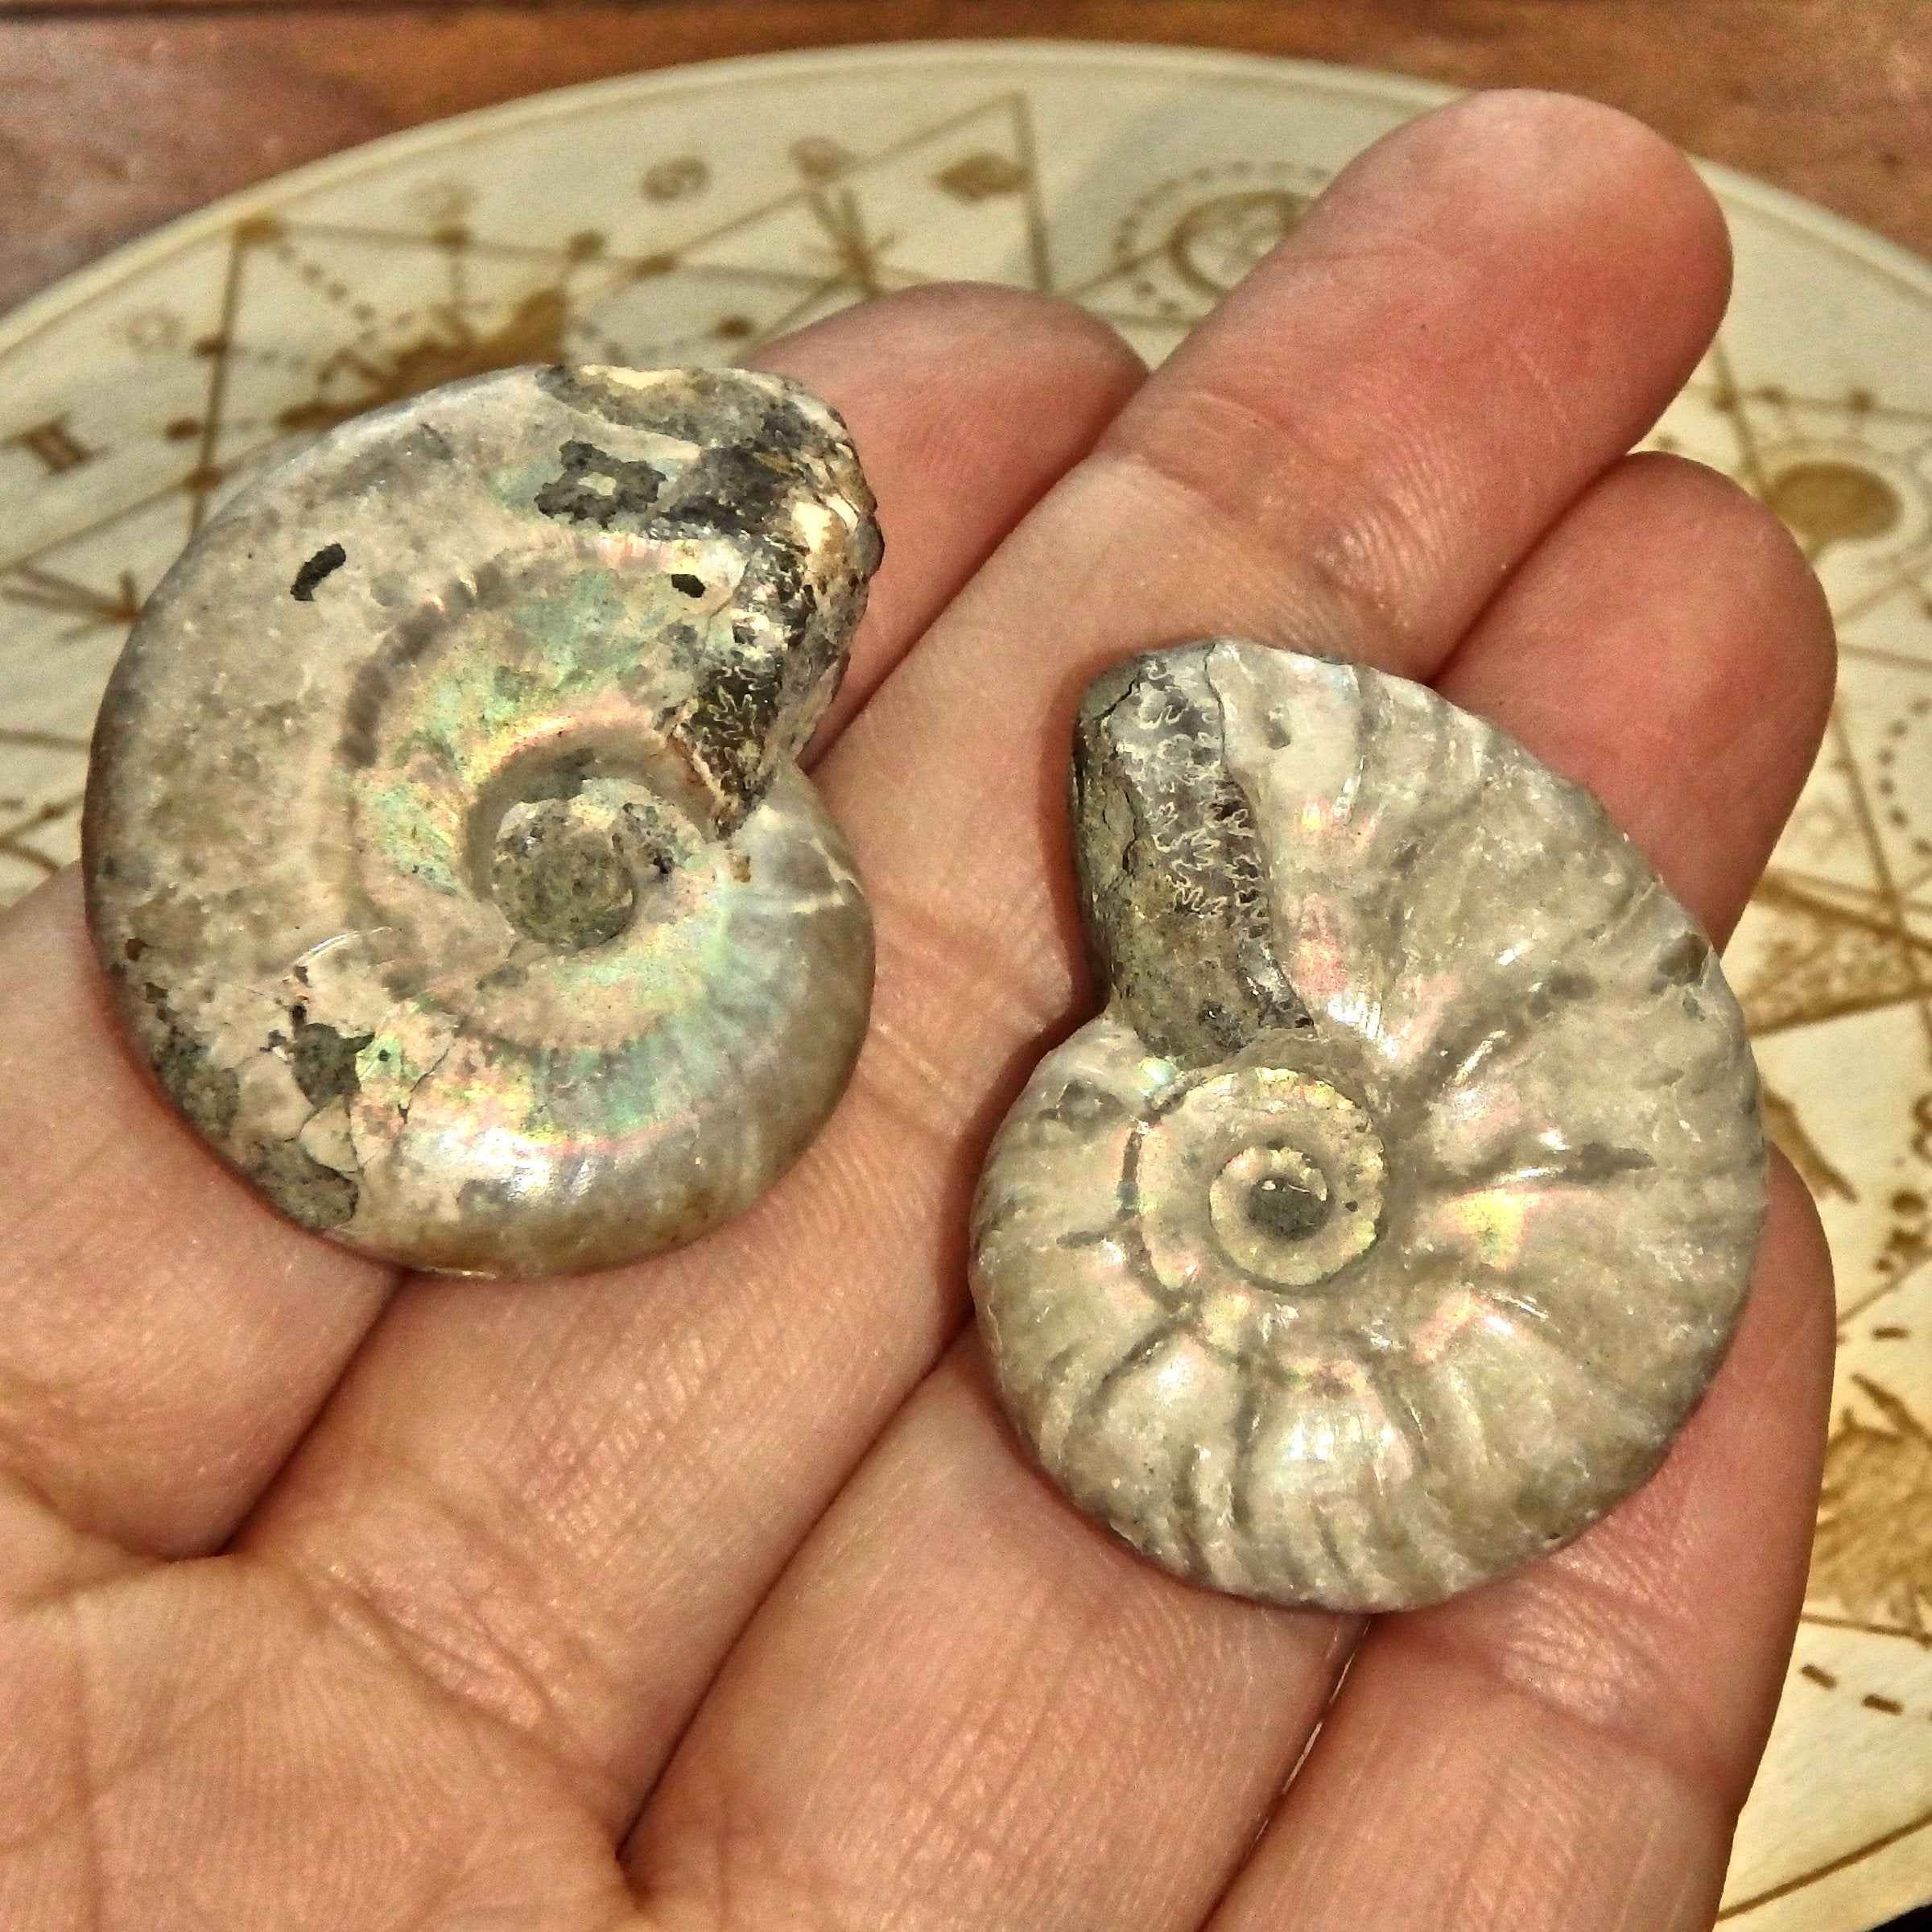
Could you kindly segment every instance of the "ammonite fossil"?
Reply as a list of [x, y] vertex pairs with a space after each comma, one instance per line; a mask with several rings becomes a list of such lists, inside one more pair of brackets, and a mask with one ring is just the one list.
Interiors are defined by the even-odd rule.
[[1095, 683], [1078, 723], [1073, 790], [1084, 897], [1107, 1009], [1042, 1061], [994, 1141], [975, 1210], [975, 1294], [1002, 1397], [1022, 1435], [1072, 1499], [1174, 1572], [1241, 1595], [1356, 1612], [1436, 1601], [1569, 1540], [1645, 1480], [1707, 1384], [1739, 1314], [1763, 1212], [1765, 1175], [1754, 1071], [1739, 1014], [1709, 943], [1588, 793], [1422, 687], [1372, 671], [1241, 642], [1214, 642], [1136, 658]]
[[295, 1220], [369, 1253], [436, 1270], [539, 1273], [605, 1266], [695, 1236], [749, 1202], [796, 1156], [840, 1093], [866, 1025], [873, 964], [870, 919], [844, 842], [795, 762], [836, 687], [880, 551], [871, 498], [841, 423], [822, 402], [778, 378], [735, 372], [549, 368], [478, 377], [349, 423], [240, 495], [199, 537], [155, 592], [113, 677], [97, 724], [83, 834], [90, 923], [128, 1030], [179, 1110], [226, 1159]]

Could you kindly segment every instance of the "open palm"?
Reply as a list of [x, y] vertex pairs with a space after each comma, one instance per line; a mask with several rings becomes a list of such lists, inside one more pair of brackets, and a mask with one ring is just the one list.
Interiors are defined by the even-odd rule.
[[1670, 149], [1610, 111], [1546, 96], [1493, 95], [1431, 114], [1373, 149], [1158, 375], [1077, 312], [1005, 290], [937, 288], [845, 313], [764, 357], [843, 410], [880, 499], [889, 551], [815, 774], [857, 852], [877, 919], [881, 969], [870, 1037], [849, 1095], [801, 1166], [750, 1214], [683, 1252], [607, 1275], [539, 1283], [401, 1278], [276, 1219], [171, 1117], [114, 1038], [68, 877], [0, 927], [0, 1926], [104, 1932], [779, 1932], [782, 1928], [1017, 1928], [1043, 1932], [1693, 1928], [1711, 1919], [1733, 1823], [1769, 1721], [1802, 1586], [1831, 1357], [1827, 1265], [1814, 1217], [1781, 1165], [1748, 1319], [1714, 1389], [1654, 1482], [1567, 1551], [1447, 1606], [1374, 1624], [1211, 1597], [1144, 1565], [1072, 1513], [1025, 1463], [997, 1414], [964, 1317], [964, 1210], [985, 1141], [1042, 1047], [1087, 1012], [1062, 800], [1070, 718], [1089, 676], [1132, 650], [1217, 632], [1307, 646], [1430, 680], [1592, 787], [1714, 934], [1735, 921], [1811, 758], [1831, 687], [1831, 631], [1818, 589], [1777, 523], [1721, 478], [1671, 457], [1626, 456], [1703, 353], [1725, 299], [1728, 257], [1715, 204]]

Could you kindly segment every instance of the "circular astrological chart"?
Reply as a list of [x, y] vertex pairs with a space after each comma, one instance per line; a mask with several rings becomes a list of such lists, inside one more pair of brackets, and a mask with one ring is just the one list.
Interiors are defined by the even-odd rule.
[[[1387, 129], [1447, 96], [1397, 77], [1183, 50], [1071, 44], [956, 44], [776, 56], [630, 77], [525, 101], [378, 142], [250, 190], [118, 252], [0, 322], [0, 898], [11, 899], [75, 856], [88, 733], [101, 686], [141, 602], [188, 539], [237, 485], [333, 424], [440, 382], [529, 361], [724, 361], [847, 303], [941, 278], [1017, 282], [1083, 302], [1158, 359], [1296, 221], [1335, 169]], [[1737, 246], [1737, 291], [1719, 344], [1653, 438], [1735, 475], [1786, 520], [1823, 576], [1841, 627], [1843, 670], [1825, 750], [1728, 958], [1756, 1038], [1772, 1126], [1822, 1204], [1838, 1269], [1841, 1309], [1834, 1427], [1805, 1616], [1769, 1752], [1736, 1841], [1724, 1920], [1757, 1932], [1855, 1932], [1932, 1893], [1932, 267], [1805, 203], [1713, 167]]]

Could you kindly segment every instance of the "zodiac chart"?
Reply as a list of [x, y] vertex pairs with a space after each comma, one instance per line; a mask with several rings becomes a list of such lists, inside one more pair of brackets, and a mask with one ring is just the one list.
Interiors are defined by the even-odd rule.
[[[100, 691], [131, 621], [185, 541], [248, 479], [348, 417], [457, 378], [532, 361], [727, 362], [848, 303], [943, 279], [999, 279], [1080, 301], [1158, 360], [1295, 224], [1332, 174], [1377, 136], [1445, 95], [1396, 77], [1171, 50], [1041, 43], [860, 50], [718, 64], [546, 95], [378, 143], [265, 184], [120, 251], [0, 323], [0, 904], [15, 899], [76, 857], [88, 737]], [[1769, 1126], [1819, 1202], [1837, 1266], [1841, 1327], [1834, 1419], [1806, 1612], [1769, 1753], [1739, 1834], [1724, 1922], [1759, 1932], [1855, 1932], [1932, 1894], [1932, 268], [1786, 196], [1711, 169], [1737, 245], [1737, 290], [1718, 346], [1651, 440], [1724, 469], [1782, 518], [1820, 572], [1840, 628], [1841, 679], [1823, 753], [1726, 960], [1759, 1056]]]

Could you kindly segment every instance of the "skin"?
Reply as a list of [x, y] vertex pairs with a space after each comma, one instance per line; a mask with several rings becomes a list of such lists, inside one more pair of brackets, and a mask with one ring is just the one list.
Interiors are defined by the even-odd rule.
[[1075, 312], [1003, 290], [938, 288], [843, 315], [769, 352], [846, 413], [882, 503], [889, 555], [815, 772], [869, 880], [881, 956], [871, 1037], [848, 1097], [798, 1170], [748, 1216], [691, 1248], [627, 1271], [543, 1284], [402, 1279], [284, 1224], [216, 1166], [163, 1106], [113, 1036], [69, 877], [50, 883], [0, 931], [0, 1922], [27, 1932], [276, 1926], [278, 1932], [770, 1932], [772, 1928], [1678, 1930], [1711, 1923], [1734, 1821], [1769, 1725], [1802, 1591], [1828, 1394], [1832, 1328], [1827, 1252], [1807, 1199], [1781, 1165], [1748, 1314], [1719, 1379], [1655, 1480], [1567, 1551], [1443, 1608], [1371, 1625], [1203, 1595], [1136, 1560], [1066, 1507], [1023, 1461], [992, 1405], [965, 1314], [964, 1207], [989, 1132], [1042, 1051], [1091, 1010], [1072, 902], [1062, 787], [1071, 712], [1090, 675], [1127, 650], [1217, 631], [1315, 646], [1431, 681], [1594, 789], [1714, 935], [1736, 920], [1814, 754], [1832, 685], [1831, 630], [1818, 586], [1774, 520], [1711, 472], [1629, 449], [1697, 362], [1724, 306], [1729, 264], [1717, 208], [1674, 150], [1612, 111], [1557, 97], [1498, 93], [1440, 109], [1382, 142], [1157, 376]]

